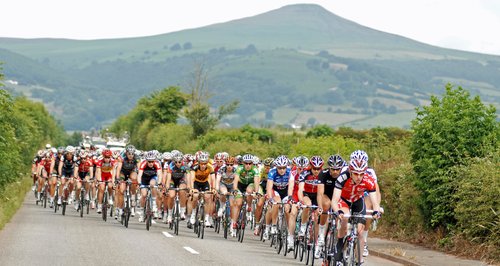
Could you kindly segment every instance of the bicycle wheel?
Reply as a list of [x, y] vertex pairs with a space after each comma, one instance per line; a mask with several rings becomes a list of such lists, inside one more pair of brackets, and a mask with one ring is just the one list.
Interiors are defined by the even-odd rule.
[[309, 227], [309, 231], [307, 235], [308, 236], [308, 240], [307, 255], [306, 265], [308, 265], [309, 261], [310, 258], [311, 260], [311, 265], [314, 265], [314, 261], [315, 257], [314, 256], [316, 246], [315, 235], [316, 237], [315, 230], [315, 224], [313, 221], [309, 221], [308, 226]]
[[329, 265], [333, 265], [331, 264], [335, 262], [334, 258], [334, 254], [337, 240], [336, 233], [336, 226], [334, 225], [329, 225], [328, 231], [327, 231], [325, 239], [325, 244], [323, 250], [323, 262], [328, 264]]
[[145, 215], [146, 221], [146, 228], [149, 232], [150, 227], [152, 223], [152, 218], [151, 211], [152, 213], [151, 206], [152, 208], [151, 203], [152, 199], [149, 193], [148, 192], [148, 196], [146, 202], [146, 217]]
[[46, 194], [48, 194], [47, 183], [44, 187], [43, 196], [43, 207], [46, 208], [48, 195]]
[[241, 230], [239, 237], [239, 242], [242, 243], [244, 238], [245, 229], [246, 223], [246, 205], [244, 210], [242, 207], [242, 217], [240, 227], [240, 232]]
[[205, 221], [204, 219], [205, 215], [204, 210], [204, 206], [201, 206], [200, 213], [201, 214], [200, 217], [200, 229], [199, 227], [200, 232], [199, 236], [202, 240], [204, 237]]
[[84, 192], [82, 189], [80, 192], [79, 210], [80, 212], [80, 217], [83, 217], [84, 201]]
[[85, 201], [86, 205], [86, 212], [87, 216], [89, 214], [90, 206], [91, 193], [91, 189], [89, 186], [89, 191], [86, 192], [88, 196], [88, 200]]
[[58, 190], [59, 190], [57, 185], [54, 198], [53, 202], [54, 200], [54, 213], [57, 213], [58, 205], [57, 203], [59, 195]]
[[193, 225], [192, 225], [194, 229], [194, 233], [198, 235], [199, 229], [199, 208], [197, 205], [195, 212], [195, 221]]
[[107, 211], [108, 195], [107, 189], [106, 187], [104, 194], [102, 205], [102, 217], [105, 222], [107, 221]]
[[224, 238], [227, 239], [228, 232], [229, 228], [229, 218], [225, 212], [222, 218], [222, 225], [224, 228]]
[[284, 216], [283, 219], [281, 227], [281, 235], [283, 246], [283, 255], [286, 256], [288, 252], [288, 225], [286, 220], [286, 216]]
[[175, 206], [174, 219], [174, 232], [177, 236], [178, 234], [179, 229], [180, 215], [180, 211], [179, 202], [177, 202]]

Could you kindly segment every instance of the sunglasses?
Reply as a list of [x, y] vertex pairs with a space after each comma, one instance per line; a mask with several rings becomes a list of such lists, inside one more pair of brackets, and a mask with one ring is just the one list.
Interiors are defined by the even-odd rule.
[[201, 163], [198, 165], [202, 166], [206, 166], [208, 164], [206, 163]]
[[175, 164], [182, 164], [182, 161], [176, 161]]
[[156, 161], [149, 161], [149, 160], [146, 162], [150, 163], [154, 163]]
[[253, 163], [246, 163], [246, 162], [243, 164], [248, 165], [253, 165]]
[[341, 168], [330, 168], [330, 170], [335, 171], [341, 171]]
[[321, 168], [319, 168], [313, 167], [312, 170], [316, 170], [317, 171], [321, 170]]
[[285, 167], [277, 167], [278, 170], [285, 170], [287, 168]]

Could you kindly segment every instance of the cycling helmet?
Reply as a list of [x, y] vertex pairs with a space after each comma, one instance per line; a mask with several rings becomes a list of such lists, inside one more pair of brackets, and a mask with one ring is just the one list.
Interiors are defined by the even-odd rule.
[[115, 158], [115, 159], [119, 157], [120, 155], [120, 151], [119, 150], [115, 150], [114, 152], [113, 150], [113, 158]]
[[253, 158], [254, 156], [250, 154], [245, 154], [244, 156], [243, 154], [242, 160], [243, 162], [248, 163], [253, 163]]
[[184, 160], [188, 161], [192, 161], [194, 160], [194, 156], [191, 154], [186, 154], [182, 157], [184, 157]]
[[125, 150], [127, 150], [125, 151], [131, 154], [135, 154], [136, 149], [135, 148], [133, 145], [128, 145]]
[[102, 155], [103, 157], [107, 157], [109, 158], [113, 156], [113, 154], [111, 150], [107, 149], [106, 149], [102, 151]]
[[224, 160], [224, 157], [222, 153], [220, 152], [218, 153], [216, 153], [215, 157], [214, 155], [214, 160]]
[[254, 165], [258, 165], [260, 162], [260, 158], [256, 156], [254, 156], [253, 161]]
[[46, 149], [50, 149], [52, 147], [51, 144], [46, 144], [45, 147]]
[[295, 161], [294, 162], [297, 167], [302, 168], [306, 168], [309, 164], [309, 159], [305, 156], [302, 155], [300, 156], [295, 157]]
[[57, 148], [57, 152], [59, 153], [63, 153], [65, 150], [66, 149], [62, 146], [61, 146]]
[[183, 158], [182, 156], [178, 155], [173, 157], [172, 156], [172, 160], [175, 162], [180, 162], [178, 161], [182, 162]]
[[229, 157], [229, 153], [225, 152], [221, 152], [222, 155], [224, 160], [225, 160]]
[[85, 151], [83, 151], [80, 153], [80, 157], [82, 158], [86, 158], [88, 155], [89, 154]]
[[265, 159], [264, 158], [263, 164], [266, 166], [271, 166], [274, 160], [274, 158], [269, 157]]
[[165, 152], [164, 154], [163, 152], [162, 159], [167, 160], [172, 160], [173, 157], [171, 153], [169, 152]]
[[310, 160], [310, 165], [314, 168], [320, 168], [322, 167], [324, 163], [323, 159], [319, 156], [312, 156]]
[[360, 173], [365, 172], [368, 167], [368, 156], [365, 151], [361, 150], [355, 150], [350, 156], [349, 169], [354, 172]]
[[155, 152], [153, 151], [148, 151], [145, 155], [145, 160], [149, 161], [153, 161], [156, 160], [157, 157]]
[[233, 156], [229, 157], [225, 160], [226, 165], [231, 165], [231, 166], [235, 164], [236, 160], [235, 161], [235, 157], [231, 157]]
[[201, 163], [207, 163], [209, 160], [209, 155], [208, 157], [207, 153], [202, 153], [198, 154], [198, 156], [197, 161]]
[[328, 160], [328, 166], [334, 169], [341, 169], [344, 165], [345, 162], [341, 156], [337, 154], [333, 155], [331, 155]]
[[56, 148], [52, 147], [51, 150], [52, 153], [54, 154], [58, 152], [58, 150]]
[[243, 163], [242, 156], [241, 155], [237, 155], [235, 158], [235, 159], [237, 163], [238, 164], [242, 164]]
[[70, 145], [66, 147], [65, 151], [69, 153], [74, 153], [75, 152], [75, 148], [72, 146]]
[[289, 160], [285, 155], [281, 155], [277, 157], [274, 161], [275, 166], [278, 167], [284, 167], [288, 166], [289, 162]]

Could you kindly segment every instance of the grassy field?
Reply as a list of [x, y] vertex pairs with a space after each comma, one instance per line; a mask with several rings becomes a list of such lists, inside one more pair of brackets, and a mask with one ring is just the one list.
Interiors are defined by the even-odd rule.
[[8, 223], [15, 213], [21, 207], [25, 197], [26, 193], [30, 190], [32, 182], [31, 178], [25, 178], [17, 182], [8, 185], [2, 193], [0, 193], [0, 230]]

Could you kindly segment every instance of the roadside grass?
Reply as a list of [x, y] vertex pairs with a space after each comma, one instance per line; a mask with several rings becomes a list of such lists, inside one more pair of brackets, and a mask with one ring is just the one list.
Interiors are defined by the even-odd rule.
[[30, 190], [32, 182], [31, 178], [27, 177], [6, 186], [0, 194], [0, 230], [8, 223], [16, 212], [21, 206], [24, 200], [26, 193]]

